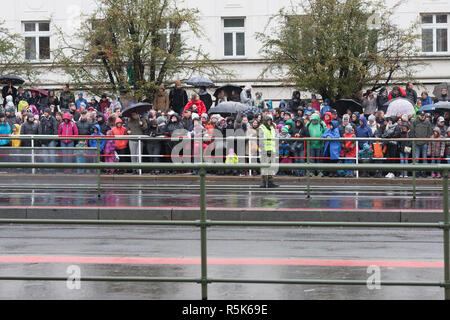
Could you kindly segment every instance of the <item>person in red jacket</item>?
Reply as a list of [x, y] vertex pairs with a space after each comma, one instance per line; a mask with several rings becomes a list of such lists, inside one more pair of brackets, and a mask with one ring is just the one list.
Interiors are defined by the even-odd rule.
[[207, 114], [207, 110], [205, 105], [197, 93], [193, 93], [195, 94], [192, 94], [191, 99], [184, 108], [183, 113], [184, 114], [187, 109], [189, 109], [194, 113], [198, 113], [198, 114], [200, 118], [203, 114]]
[[388, 96], [388, 100], [391, 100], [400, 97], [406, 97], [406, 91], [400, 87], [396, 86], [395, 86], [389, 94]]
[[[129, 155], [128, 140], [115, 140], [115, 150], [119, 156], [119, 162], [130, 162], [130, 158], [126, 156]], [[115, 127], [111, 130], [114, 136], [124, 136], [129, 134], [127, 134], [127, 130], [128, 129], [123, 126], [123, 121], [119, 118], [117, 118], [115, 122]], [[117, 173], [119, 174], [125, 172], [118, 169]]]

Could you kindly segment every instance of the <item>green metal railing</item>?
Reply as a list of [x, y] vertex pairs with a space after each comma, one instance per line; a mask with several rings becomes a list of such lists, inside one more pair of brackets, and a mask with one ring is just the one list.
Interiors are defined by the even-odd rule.
[[[176, 226], [199, 227], [201, 234], [201, 274], [199, 278], [149, 277], [82, 277], [81, 281], [151, 282], [197, 283], [201, 285], [201, 296], [203, 300], [208, 300], [208, 284], [217, 283], [296, 284], [337, 285], [367, 285], [367, 281], [359, 280], [329, 280], [307, 279], [256, 279], [208, 278], [207, 241], [207, 228], [212, 227], [318, 227], [322, 228], [335, 227], [360, 228], [429, 228], [443, 230], [444, 264], [444, 281], [434, 282], [425, 281], [421, 282], [411, 281], [380, 281], [381, 286], [416, 286], [439, 287], [444, 288], [445, 299], [450, 301], [450, 247], [449, 238], [450, 222], [449, 215], [448, 174], [450, 170], [450, 165], [442, 164], [433, 166], [416, 164], [404, 165], [345, 164], [279, 164], [279, 170], [293, 170], [297, 169], [310, 170], [376, 170], [383, 169], [395, 171], [407, 170], [412, 171], [428, 171], [432, 170], [442, 172], [443, 222], [435, 223], [387, 223], [333, 222], [292, 222], [262, 221], [212, 221], [207, 219], [206, 196], [206, 174], [207, 170], [231, 168], [237, 170], [242, 169], [246, 170], [255, 169], [270, 168], [269, 164], [210, 164], [206, 163], [196, 164], [172, 164], [168, 163], [150, 164], [117, 164], [98, 163], [94, 164], [69, 164], [70, 168], [93, 169], [162, 169], [185, 170], [192, 169], [199, 170], [200, 180], [200, 197], [201, 201], [200, 212], [200, 219], [195, 221], [135, 221], [91, 220], [52, 220], [0, 219], [0, 224], [35, 224], [116, 225]], [[44, 163], [40, 164], [9, 163], [0, 163], [0, 168], [68, 168], [68, 164]], [[0, 280], [29, 280], [52, 281], [66, 281], [67, 277], [37, 276], [0, 276]]]
[[[11, 140], [31, 140], [31, 144], [34, 145], [34, 141], [39, 140], [45, 141], [78, 140], [97, 141], [97, 148], [86, 148], [86, 150], [93, 149], [97, 151], [97, 162], [100, 162], [101, 156], [99, 142], [103, 140], [122, 140], [137, 141], [141, 143], [152, 141], [165, 142], [175, 142], [184, 140], [188, 140], [205, 142], [220, 139], [224, 141], [258, 141], [257, 137], [243, 137], [239, 136], [233, 137], [210, 137], [190, 138], [185, 136], [175, 137], [160, 137], [138, 136], [69, 136], [33, 135], [21, 135], [17, 136], [0, 136], [3, 140], [7, 137]], [[404, 141], [411, 142], [412, 146], [411, 156], [413, 165], [417, 164], [416, 153], [416, 143], [421, 142], [429, 142], [435, 140], [430, 138], [391, 138], [387, 139], [383, 138], [311, 138], [302, 137], [304, 138], [291, 138], [275, 139], [293, 142], [305, 142], [305, 148], [306, 163], [311, 165], [311, 142], [318, 141], [338, 141], [342, 142], [347, 141], [360, 142], [362, 141], [375, 142]], [[412, 181], [412, 190], [413, 200], [415, 200], [417, 195], [417, 187], [416, 170], [406, 170], [413, 172]], [[311, 198], [311, 185], [310, 170], [307, 168], [306, 181], [306, 194], [307, 198]], [[97, 168], [97, 189], [98, 199], [101, 195], [101, 168]], [[64, 150], [79, 150], [79, 148], [25, 148], [23, 149], [55, 150], [53, 149]], [[207, 164], [212, 159], [204, 158], [203, 149], [200, 158], [200, 163], [206, 162]], [[450, 143], [450, 138], [441, 138], [439, 141]], [[0, 149], [8, 150], [15, 148], [4, 147], [0, 147]], [[62, 187], [62, 189], [72, 189], [73, 187]], [[136, 164], [130, 169], [137, 169]], [[358, 150], [358, 143], [356, 143], [356, 150]], [[358, 155], [355, 162], [358, 164]], [[224, 169], [230, 169], [228, 165]], [[22, 146], [15, 149], [23, 148]], [[166, 169], [165, 167], [160, 169]]]

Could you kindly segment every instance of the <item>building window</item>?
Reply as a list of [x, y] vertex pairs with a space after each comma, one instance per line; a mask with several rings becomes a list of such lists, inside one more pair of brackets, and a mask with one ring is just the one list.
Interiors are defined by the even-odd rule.
[[169, 22], [165, 29], [161, 29], [159, 33], [160, 39], [159, 48], [167, 53], [171, 49], [173, 55], [177, 56], [181, 55], [181, 50], [182, 42], [181, 35], [177, 27], [171, 22]]
[[50, 22], [43, 21], [45, 22], [23, 22], [23, 33], [25, 41], [25, 59], [30, 61], [49, 60], [50, 58]]
[[223, 19], [224, 37], [224, 57], [245, 57], [245, 18], [227, 18]]
[[422, 14], [421, 17], [422, 23], [421, 27], [422, 31], [422, 53], [449, 53], [449, 37], [450, 23], [449, 25], [450, 18], [450, 14]]

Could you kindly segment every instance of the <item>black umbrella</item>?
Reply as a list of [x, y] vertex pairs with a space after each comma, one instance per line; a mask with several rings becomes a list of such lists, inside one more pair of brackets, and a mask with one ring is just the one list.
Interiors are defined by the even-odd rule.
[[357, 101], [353, 99], [340, 99], [342, 100], [338, 100], [335, 104], [335, 108], [338, 114], [339, 115], [341, 116], [347, 113], [347, 109], [350, 109], [352, 113], [355, 112], [363, 113], [362, 105]]
[[186, 82], [187, 84], [196, 87], [210, 87], [214, 86], [214, 83], [212, 81], [205, 77], [193, 77]]
[[215, 91], [214, 96], [217, 97], [220, 91], [224, 90], [229, 100], [230, 99], [231, 99], [232, 92], [233, 90], [236, 91], [237, 95], [240, 95], [243, 89], [240, 87], [236, 85], [231, 84], [227, 84], [225, 85], [220, 87]]
[[435, 111], [440, 112], [450, 111], [450, 102], [445, 101], [441, 101], [437, 103], [432, 106], [435, 106]]
[[25, 81], [25, 80], [17, 76], [13, 75], [6, 75], [0, 77], [0, 83], [5, 84], [9, 84], [10, 80], [11, 81], [13, 85], [22, 85]]
[[435, 86], [433, 91], [433, 95], [436, 97], [440, 97], [441, 95], [441, 91], [444, 87], [448, 91], [450, 83], [444, 82]]
[[152, 108], [152, 104], [146, 103], [136, 103], [138, 104], [133, 104], [127, 108], [122, 112], [122, 116], [127, 117], [131, 117], [131, 114], [135, 112], [136, 113], [140, 115], [142, 115], [147, 112]]
[[238, 102], [224, 102], [222, 103], [221, 103], [215, 107], [211, 108], [208, 112], [208, 114], [218, 114], [222, 115], [226, 114], [227, 115], [234, 114], [243, 113], [248, 110], [248, 106]]

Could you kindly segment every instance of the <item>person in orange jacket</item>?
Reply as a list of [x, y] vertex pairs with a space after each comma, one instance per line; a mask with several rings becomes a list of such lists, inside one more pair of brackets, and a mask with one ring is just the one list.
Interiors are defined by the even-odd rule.
[[[130, 158], [126, 156], [129, 155], [128, 140], [115, 140], [115, 150], [119, 156], [119, 162], [130, 162]], [[118, 118], [117, 118], [115, 122], [115, 126], [111, 130], [114, 136], [123, 136], [128, 135], [127, 132], [127, 128], [124, 128], [122, 119]], [[118, 170], [117, 173], [123, 173], [123, 171]]]
[[[375, 163], [381, 163], [383, 162], [382, 158], [384, 158], [384, 155], [387, 149], [387, 145], [384, 145], [381, 141], [377, 141], [372, 144], [372, 150], [374, 154], [373, 161]], [[375, 174], [376, 179], [377, 178], [382, 178], [383, 176], [382, 172], [378, 169]], [[380, 133], [377, 129], [374, 133], [374, 137], [376, 138], [380, 138]]]

